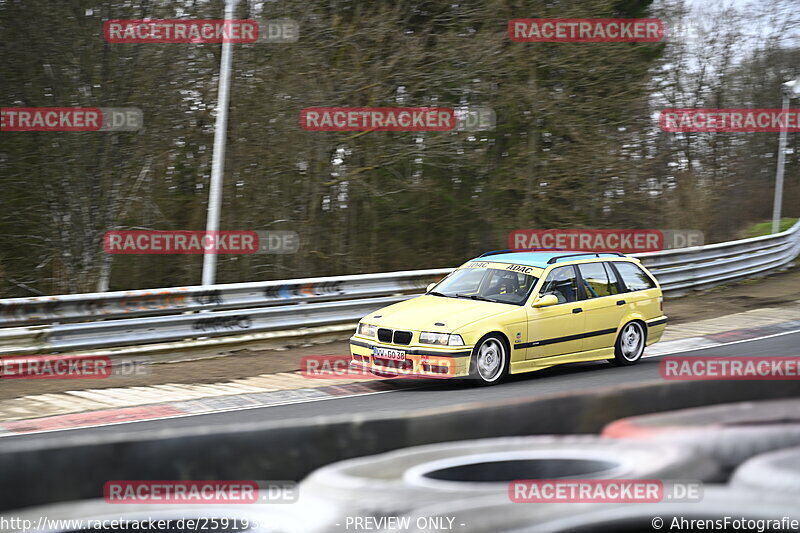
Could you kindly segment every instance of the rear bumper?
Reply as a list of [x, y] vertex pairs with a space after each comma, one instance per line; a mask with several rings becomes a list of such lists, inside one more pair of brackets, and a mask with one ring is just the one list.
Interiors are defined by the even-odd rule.
[[[381, 374], [391, 374], [399, 376], [409, 376], [443, 378], [462, 377], [469, 375], [469, 365], [472, 347], [468, 346], [452, 347], [448, 349], [440, 349], [417, 346], [407, 346], [379, 343], [372, 340], [360, 337], [350, 337], [350, 349], [352, 357], [351, 363]], [[376, 346], [405, 352], [405, 360], [399, 361], [373, 357]]]
[[659, 341], [660, 341], [667, 324], [667, 316], [662, 316], [658, 318], [646, 321], [647, 327], [647, 338], [646, 345], [650, 345]]

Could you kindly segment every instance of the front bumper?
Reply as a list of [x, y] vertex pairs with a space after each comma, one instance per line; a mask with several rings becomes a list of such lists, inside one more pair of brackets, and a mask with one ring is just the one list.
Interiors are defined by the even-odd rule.
[[[431, 346], [409, 345], [397, 345], [378, 342], [372, 339], [353, 335], [350, 339], [350, 348], [352, 357], [351, 365], [357, 365], [379, 374], [391, 374], [401, 376], [409, 376], [443, 378], [463, 377], [469, 375], [469, 364], [473, 346], [444, 347], [438, 348]], [[405, 361], [397, 361], [373, 356], [376, 347], [405, 351]]]

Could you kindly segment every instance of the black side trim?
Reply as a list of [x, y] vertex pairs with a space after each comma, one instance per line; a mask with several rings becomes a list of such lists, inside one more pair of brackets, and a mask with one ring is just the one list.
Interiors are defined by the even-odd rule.
[[617, 329], [615, 327], [610, 329], [600, 330], [586, 333], [548, 339], [532, 342], [516, 344], [514, 345], [514, 349], [521, 349], [536, 346], [540, 346], [575, 340], [592, 337], [616, 333]]
[[662, 318], [664, 319], [658, 319], [653, 321], [647, 322], [647, 325], [650, 326], [654, 326], [666, 323], [667, 322], [667, 318]]
[[[402, 348], [396, 348], [404, 351], [410, 355], [424, 355], [442, 357], [467, 357], [471, 356], [471, 351], [469, 350], [458, 352], [447, 352], [418, 349], [413, 350]], [[375, 346], [372, 344], [356, 340], [350, 340], [350, 345], [371, 349]]]
[[421, 350], [410, 350], [406, 352], [415, 355], [424, 355], [442, 357], [452, 357], [456, 358], [463, 357], [470, 357], [472, 352], [468, 350], [469, 351], [455, 352], [444, 352]]
[[360, 341], [354, 340], [350, 340], [349, 342], [351, 346], [352, 345], [360, 347], [368, 348], [372, 348], [372, 345], [368, 343]]

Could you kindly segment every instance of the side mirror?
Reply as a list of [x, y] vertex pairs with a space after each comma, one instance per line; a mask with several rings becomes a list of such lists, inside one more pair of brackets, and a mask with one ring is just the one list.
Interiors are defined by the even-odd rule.
[[431, 291], [436, 285], [436, 283], [432, 283], [428, 285], [426, 289], [426, 293]]
[[540, 297], [535, 300], [532, 305], [533, 307], [538, 308], [556, 305], [559, 303], [558, 299], [554, 294], [549, 294]]

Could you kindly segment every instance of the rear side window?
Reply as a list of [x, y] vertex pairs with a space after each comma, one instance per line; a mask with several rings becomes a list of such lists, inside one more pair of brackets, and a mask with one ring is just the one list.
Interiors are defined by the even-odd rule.
[[619, 293], [615, 277], [610, 277], [603, 263], [598, 262], [588, 263], [578, 265], [587, 298], [594, 298], [613, 295]]
[[614, 264], [629, 292], [649, 289], [655, 287], [655, 285], [649, 276], [636, 264], [627, 262], [616, 262]]

